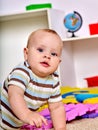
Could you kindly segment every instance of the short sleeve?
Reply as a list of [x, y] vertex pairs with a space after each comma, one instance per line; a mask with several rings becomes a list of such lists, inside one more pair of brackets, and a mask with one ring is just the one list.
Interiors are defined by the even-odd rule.
[[11, 72], [9, 76], [9, 80], [8, 85], [15, 85], [21, 88], [25, 91], [25, 90], [30, 78], [29, 77], [28, 71], [26, 69], [19, 67], [20, 68], [16, 68]]
[[54, 84], [51, 90], [51, 95], [48, 101], [49, 102], [57, 102], [62, 100], [62, 98], [60, 88], [59, 78], [57, 76], [54, 80]]

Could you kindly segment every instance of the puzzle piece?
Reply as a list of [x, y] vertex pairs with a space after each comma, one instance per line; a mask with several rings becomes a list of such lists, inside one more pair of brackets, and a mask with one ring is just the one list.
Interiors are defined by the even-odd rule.
[[[65, 109], [66, 113], [66, 121], [70, 121], [78, 117], [83, 118], [93, 118], [98, 116], [98, 104], [87, 104], [79, 103], [75, 104], [71, 103], [72, 104], [64, 104]], [[26, 124], [23, 126], [22, 125], [22, 129], [29, 130], [49, 130], [54, 127], [53, 126], [50, 115], [50, 113], [48, 109], [48, 108], [45, 109], [40, 112], [41, 116], [42, 115], [47, 119], [48, 123], [48, 124], [47, 126], [43, 124], [41, 128], [38, 128], [35, 126], [30, 125]]]

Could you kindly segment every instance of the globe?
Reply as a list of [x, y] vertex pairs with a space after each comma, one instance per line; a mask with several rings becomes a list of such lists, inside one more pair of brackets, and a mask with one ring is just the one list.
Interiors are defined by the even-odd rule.
[[75, 36], [74, 32], [78, 31], [81, 27], [83, 22], [82, 18], [80, 14], [78, 12], [74, 11], [74, 12], [67, 14], [64, 18], [64, 25], [68, 30], [68, 32], [72, 33], [72, 37], [76, 37]]

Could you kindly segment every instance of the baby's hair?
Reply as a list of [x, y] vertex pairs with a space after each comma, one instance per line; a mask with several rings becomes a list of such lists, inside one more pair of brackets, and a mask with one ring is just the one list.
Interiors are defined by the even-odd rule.
[[57, 32], [55, 30], [49, 29], [39, 29], [31, 33], [29, 37], [28, 36], [27, 47], [28, 48], [30, 41], [31, 37], [32, 39], [35, 34], [36, 33], [41, 31], [46, 32], [48, 32], [56, 35], [61, 39]]

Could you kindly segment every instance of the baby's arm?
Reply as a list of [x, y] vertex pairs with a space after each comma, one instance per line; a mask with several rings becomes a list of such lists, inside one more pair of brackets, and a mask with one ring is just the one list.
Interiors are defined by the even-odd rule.
[[37, 127], [41, 127], [42, 125], [42, 123], [47, 124], [47, 122], [45, 118], [37, 113], [38, 112], [32, 112], [32, 111], [28, 109], [27, 105], [24, 99], [24, 91], [20, 88], [16, 86], [12, 85], [10, 85], [8, 91], [9, 100], [12, 110], [19, 119], [25, 123], [27, 123], [31, 125], [36, 125]]
[[55, 103], [49, 103], [49, 107], [51, 115], [52, 121], [53, 121], [53, 125], [55, 130], [66, 130], [66, 124], [65, 111], [64, 106], [62, 102], [57, 102]]

